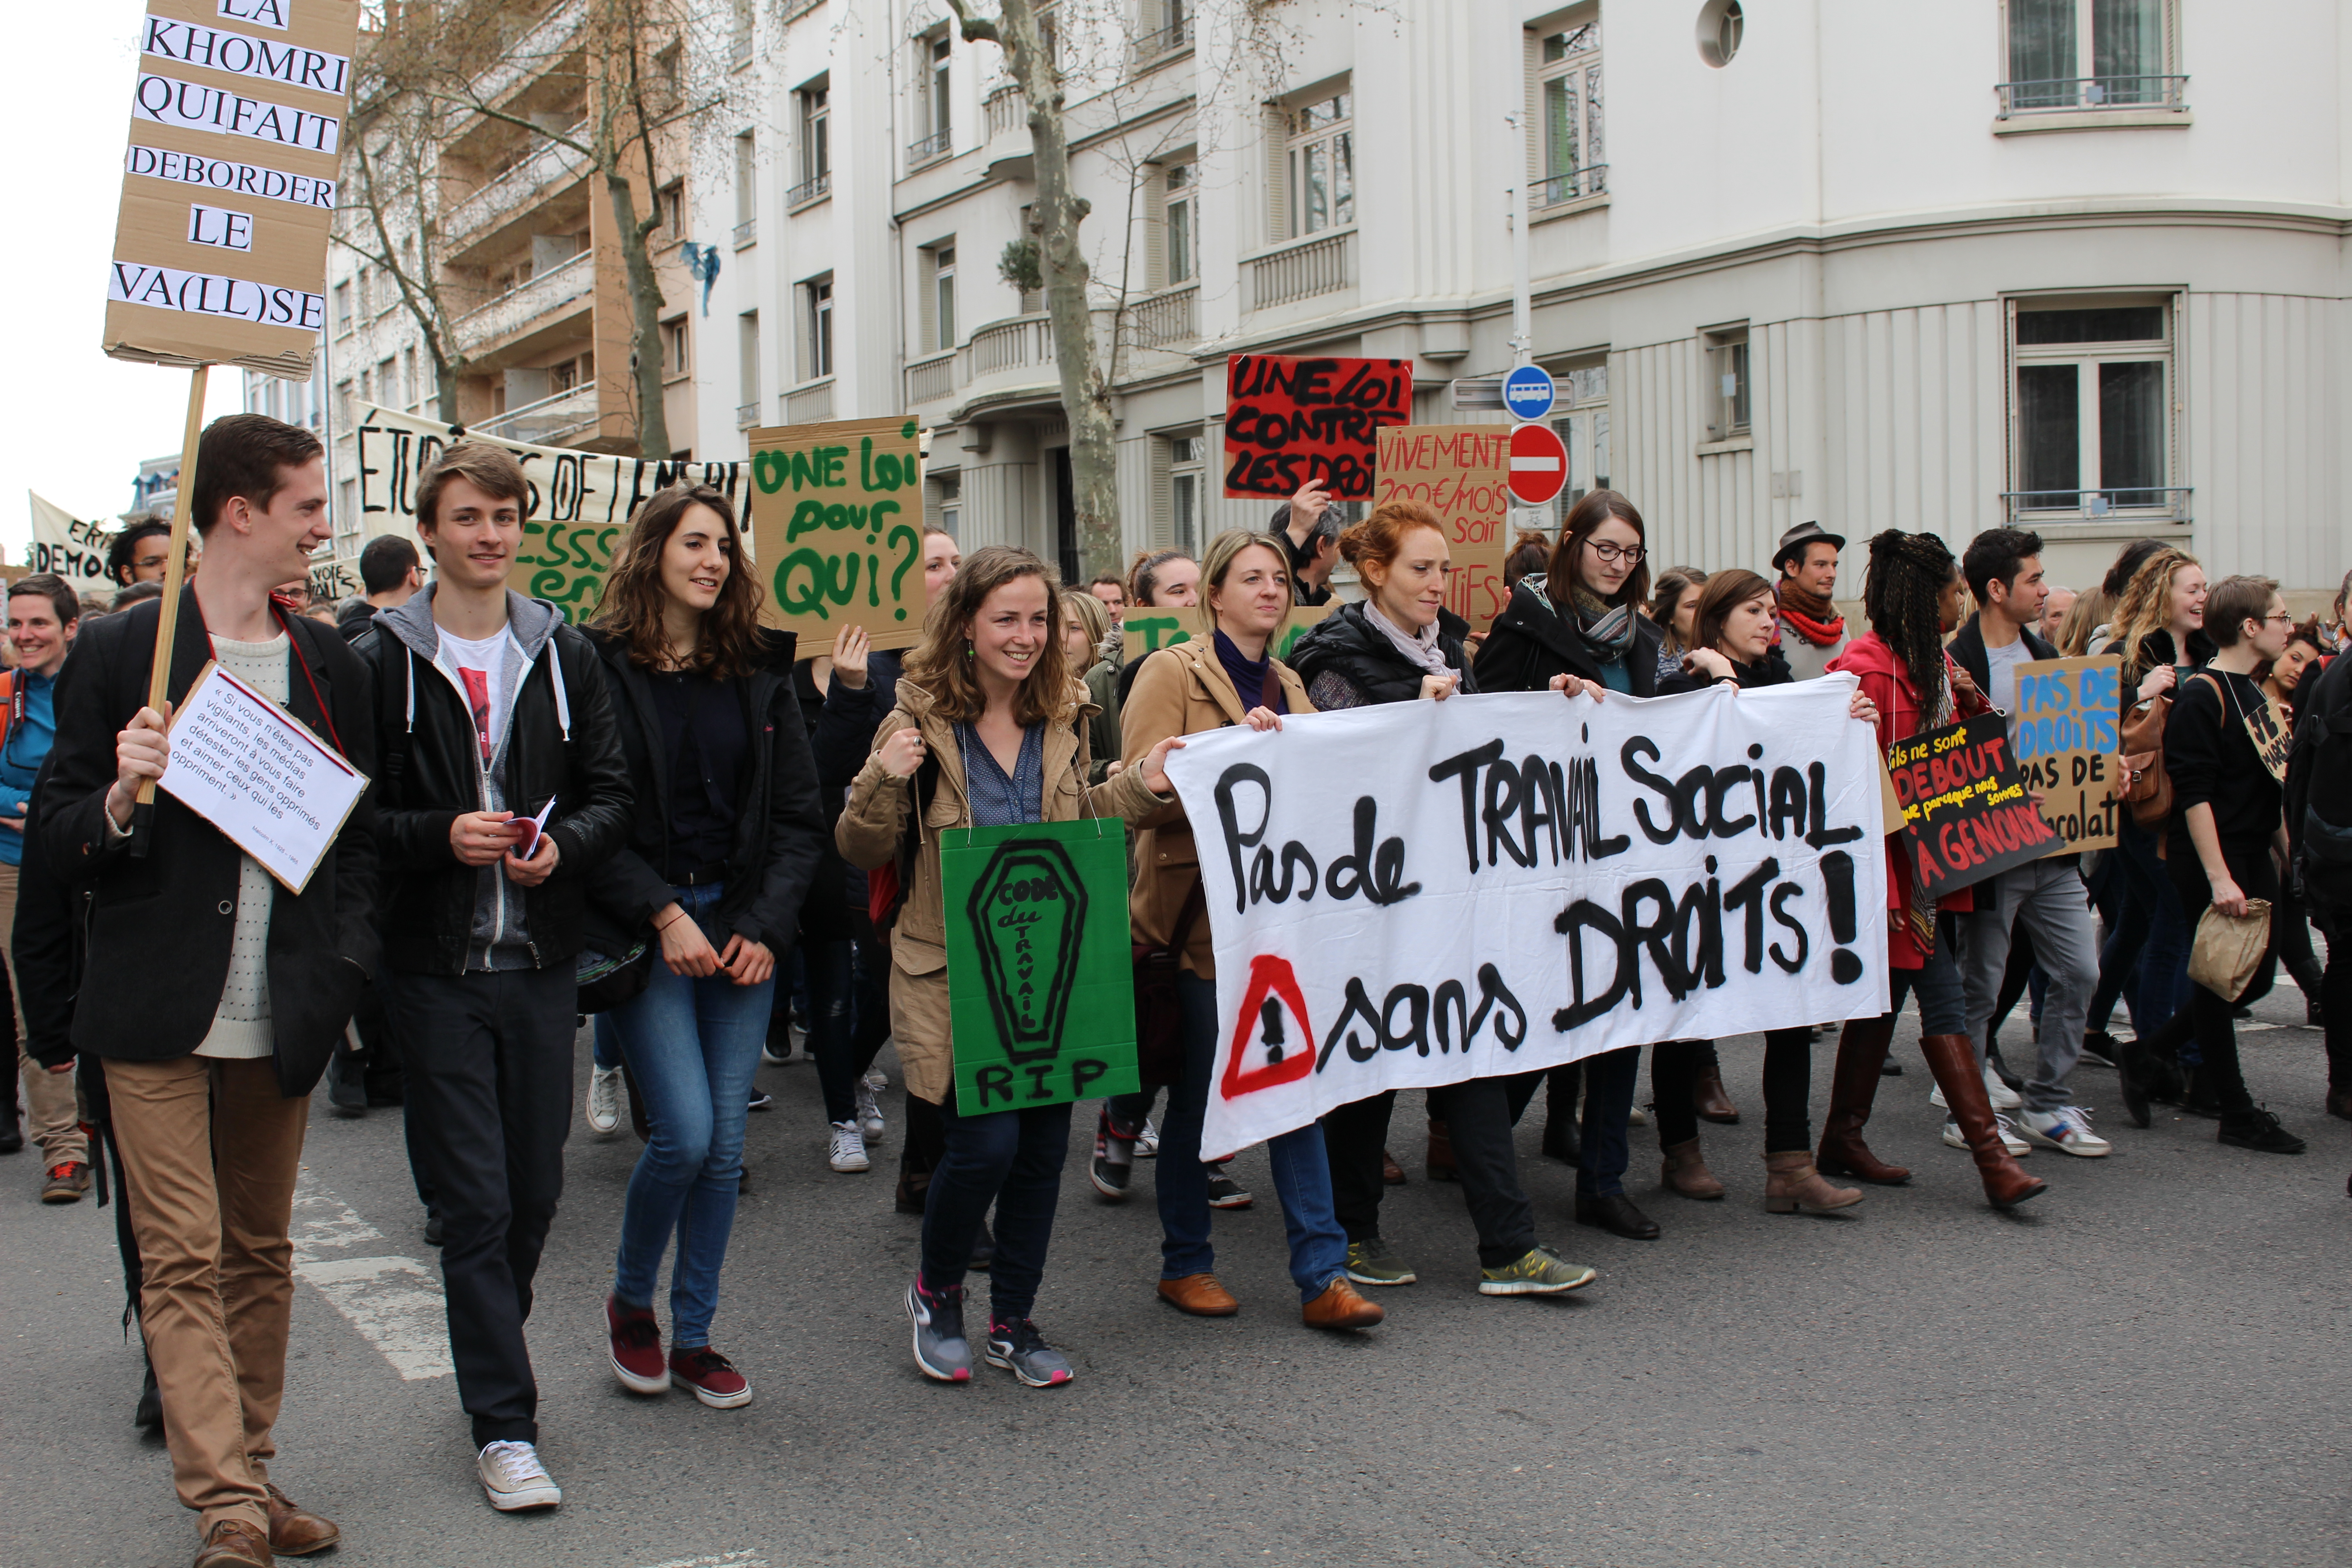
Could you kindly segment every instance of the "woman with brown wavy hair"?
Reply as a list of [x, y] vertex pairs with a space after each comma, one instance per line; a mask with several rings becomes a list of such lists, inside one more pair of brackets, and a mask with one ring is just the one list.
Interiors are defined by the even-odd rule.
[[[744, 560], [732, 505], [715, 489], [677, 485], [648, 500], [630, 530], [587, 634], [601, 657], [635, 796], [626, 846], [587, 871], [589, 948], [625, 969], [643, 966], [642, 990], [598, 1016], [627, 1057], [648, 1119], [649, 1137], [628, 1185], [607, 1312], [610, 1365], [630, 1391], [655, 1394], [682, 1382], [707, 1405], [731, 1409], [751, 1400], [751, 1384], [710, 1343], [710, 1327], [737, 1202], [748, 1098], [771, 1010], [777, 958], [790, 951], [799, 910], [820, 858], [824, 828], [814, 767], [791, 679], [795, 638], [758, 626], [761, 589]], [[652, 1300], [662, 1258], [676, 1237], [670, 1300], [673, 1343], [666, 1358]]]
[[963, 1280], [982, 1218], [995, 1204], [996, 1237], [985, 1359], [1034, 1387], [1066, 1383], [1074, 1374], [1067, 1359], [1045, 1343], [1030, 1318], [1051, 1237], [1073, 1110], [1070, 1102], [997, 1110], [957, 1103], [939, 840], [943, 830], [1109, 816], [1140, 820], [1173, 800], [1163, 761], [1182, 741], [1171, 735], [1099, 786], [1086, 784], [1082, 717], [1093, 705], [1067, 664], [1056, 574], [1030, 551], [993, 544], [974, 551], [929, 609], [923, 640], [909, 655], [870, 758], [853, 782], [835, 837], [845, 859], [868, 870], [897, 861], [906, 893], [891, 944], [892, 1026], [908, 1093], [940, 1105], [946, 1148], [926, 1191], [920, 1267], [906, 1291], [918, 1369], [938, 1381], [968, 1382], [973, 1360], [962, 1322]]

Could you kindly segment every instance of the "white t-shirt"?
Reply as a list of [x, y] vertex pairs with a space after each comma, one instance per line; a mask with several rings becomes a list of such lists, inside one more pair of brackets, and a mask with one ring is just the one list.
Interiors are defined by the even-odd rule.
[[1986, 645], [1989, 681], [1985, 696], [1995, 708], [2006, 714], [2014, 715], [2017, 709], [2017, 668], [2033, 658], [2021, 636], [2005, 647]]
[[506, 650], [509, 641], [509, 630], [503, 626], [490, 637], [476, 641], [458, 638], [445, 628], [437, 628], [442, 648], [465, 687], [476, 725], [482, 760], [487, 763], [493, 756], [503, 732], [507, 695], [504, 685]]

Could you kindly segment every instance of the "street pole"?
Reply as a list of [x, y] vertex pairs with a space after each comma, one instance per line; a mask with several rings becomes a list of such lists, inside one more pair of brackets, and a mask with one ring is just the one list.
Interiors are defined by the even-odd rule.
[[1511, 188], [1511, 215], [1513, 268], [1513, 334], [1509, 342], [1514, 353], [1514, 367], [1532, 363], [1531, 247], [1528, 220], [1527, 171], [1529, 165], [1527, 117], [1523, 108], [1506, 114], [1507, 122], [1512, 127], [1515, 176]]

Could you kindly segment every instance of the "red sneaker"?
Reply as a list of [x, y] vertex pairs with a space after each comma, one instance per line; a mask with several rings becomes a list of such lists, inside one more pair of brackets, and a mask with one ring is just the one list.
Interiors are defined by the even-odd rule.
[[752, 1387], [724, 1355], [707, 1346], [695, 1348], [673, 1350], [668, 1364], [671, 1378], [690, 1387], [702, 1404], [716, 1408], [736, 1408], [751, 1402]]
[[665, 1393], [672, 1380], [662, 1352], [660, 1330], [654, 1313], [647, 1308], [628, 1308], [608, 1294], [606, 1305], [611, 1364], [620, 1383], [633, 1392], [648, 1394]]

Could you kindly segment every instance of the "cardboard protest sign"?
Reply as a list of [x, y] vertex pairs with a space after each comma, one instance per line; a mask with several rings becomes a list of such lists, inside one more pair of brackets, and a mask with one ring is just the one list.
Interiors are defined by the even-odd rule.
[[1237, 353], [1228, 358], [1227, 406], [1223, 428], [1225, 497], [1254, 496], [1286, 499], [1310, 480], [1322, 480], [1336, 500], [1363, 500], [1371, 497], [1378, 434], [1384, 426], [1406, 424], [1411, 419], [1412, 380], [1411, 361], [1401, 359], [1304, 358]]
[[323, 859], [369, 782], [286, 710], [215, 664], [206, 664], [172, 718], [170, 757], [159, 785], [214, 826], [298, 896]]
[[[1193, 609], [1127, 609], [1121, 621], [1123, 656], [1130, 661], [1159, 649], [1194, 640], [1202, 623], [1200, 611]], [[1340, 602], [1335, 599], [1320, 605], [1295, 605], [1282, 633], [1272, 642], [1273, 657], [1286, 660], [1298, 640], [1310, 628], [1337, 609]]]
[[[656, 461], [612, 454], [541, 447], [483, 435], [362, 402], [357, 406], [358, 495], [364, 533], [395, 533], [413, 539], [418, 479], [433, 458], [460, 439], [483, 441], [516, 457], [531, 488], [525, 506], [524, 540], [508, 583], [519, 593], [550, 600], [575, 624], [593, 612], [601, 595], [613, 548], [640, 505], [661, 489], [677, 483], [709, 485], [734, 504], [747, 539], [751, 531], [746, 462]], [[324, 586], [341, 597], [356, 591], [356, 572], [331, 574]], [[321, 568], [312, 571], [313, 592], [320, 592]]]
[[1129, 920], [1125, 832], [1117, 821], [1089, 820], [945, 831], [940, 853], [957, 1104], [965, 1115], [1135, 1091], [1139, 1087]]
[[326, 327], [325, 262], [358, 36], [359, 0], [149, 0], [140, 27], [125, 173], [107, 290], [104, 348], [114, 358], [180, 365], [229, 363], [293, 379], [309, 379], [319, 335]]
[[98, 523], [82, 521], [28, 489], [31, 512], [31, 542], [26, 563], [31, 571], [51, 573], [64, 579], [78, 593], [111, 593], [117, 586], [105, 573], [105, 562], [112, 533]]
[[1381, 1090], [1538, 1069], [1629, 1045], [1794, 1026], [1883, 1013], [1887, 994], [1878, 759], [1873, 728], [1848, 717], [1853, 679], [1836, 677], [1738, 695], [1722, 688], [1653, 700], [1513, 693], [1375, 706], [1288, 720], [1279, 733], [1234, 727], [1192, 736], [1167, 763], [1194, 831], [1215, 952], [1220, 1036], [1202, 1150], [1213, 1159]]
[[1503, 580], [1506, 563], [1509, 429], [1504, 426], [1393, 426], [1381, 432], [1375, 503], [1403, 499], [1426, 503], [1437, 511], [1448, 537], [1452, 569], [1445, 606], [1478, 629], [1486, 629], [1508, 603], [1509, 592]]
[[876, 648], [902, 648], [919, 640], [929, 595], [921, 566], [923, 525], [922, 468], [915, 420], [886, 418], [755, 429], [750, 433], [751, 482], [762, 500], [755, 552], [768, 576], [763, 623], [797, 633], [803, 657], [829, 652], [835, 637], [847, 625], [863, 626]]
[[2048, 854], [2063, 841], [2032, 805], [2011, 752], [2006, 718], [1994, 712], [1921, 732], [1888, 748], [1885, 760], [1906, 819], [1901, 847], [1916, 860], [1922, 889], [1931, 898], [1960, 889]]
[[2045, 855], [2113, 847], [2123, 806], [2113, 794], [2121, 778], [2119, 766], [2121, 711], [2120, 660], [2113, 655], [2024, 662], [2016, 668], [2017, 704], [2011, 732], [2016, 761], [2027, 790], [2043, 792], [2042, 814], [2059, 838]]
[[2266, 697], [2263, 704], [2249, 708], [2243, 712], [2242, 721], [2261, 759], [2275, 782], [2284, 784], [2293, 742], [2293, 731], [2283, 706], [2276, 700]]

